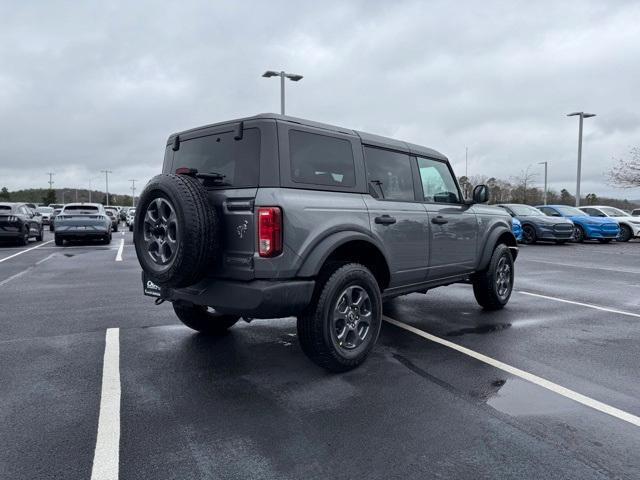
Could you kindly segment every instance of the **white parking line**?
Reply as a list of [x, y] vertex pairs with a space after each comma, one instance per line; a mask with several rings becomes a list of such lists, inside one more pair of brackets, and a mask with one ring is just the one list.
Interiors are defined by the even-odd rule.
[[118, 249], [118, 251], [115, 260], [116, 261], [123, 261], [122, 256], [124, 245], [125, 240], [123, 239], [122, 238]]
[[101, 397], [96, 444], [92, 469], [91, 480], [117, 480], [119, 475], [120, 412], [121, 391], [119, 365], [119, 328], [110, 328], [106, 330]]
[[545, 379], [502, 362], [472, 350], [423, 331], [410, 325], [408, 325], [383, 315], [384, 320], [389, 323], [426, 339], [457, 351], [468, 356], [523, 379], [591, 408], [629, 423], [640, 427], [640, 418], [634, 415], [603, 403]]
[[584, 307], [617, 314], [634, 317], [636, 318], [640, 318], [640, 314], [625, 311], [591, 304], [574, 301], [551, 296], [550, 296], [523, 291], [518, 291], [518, 293], [526, 295], [550, 300], [563, 303], [571, 304]]
[[45, 242], [38, 245], [34, 247], [23, 250], [16, 253], [12, 255], [0, 259], [0, 263], [10, 259], [27, 252], [34, 250], [52, 242], [54, 240], [50, 240], [50, 241]]
[[[30, 271], [35, 267], [31, 266], [26, 269], [11, 276], [1, 281], [0, 282], [0, 287], [3, 286], [13, 280], [22, 276]], [[42, 259], [35, 263], [35, 265], [39, 265], [43, 263], [54, 256], [56, 254], [51, 254], [46, 257]]]
[[623, 273], [640, 274], [640, 270], [636, 269], [631, 269], [622, 267], [618, 268], [611, 268], [592, 266], [581, 265], [558, 262], [539, 260], [519, 258], [518, 261], [530, 262], [537, 263], [547, 264], [557, 266], [563, 266], [572, 268], [592, 270], [597, 270], [608, 271], [618, 273]]

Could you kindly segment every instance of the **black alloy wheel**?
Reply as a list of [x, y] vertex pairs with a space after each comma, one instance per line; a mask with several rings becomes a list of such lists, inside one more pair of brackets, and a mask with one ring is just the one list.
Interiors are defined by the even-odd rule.
[[179, 230], [175, 209], [169, 200], [163, 197], [158, 197], [148, 205], [144, 218], [143, 235], [143, 241], [148, 255], [157, 266], [165, 266], [169, 264], [174, 260], [178, 248]]
[[627, 242], [631, 239], [632, 235], [632, 232], [630, 227], [626, 225], [620, 225], [620, 230], [618, 236], [616, 237], [616, 241], [619, 242]]
[[573, 238], [575, 242], [582, 243], [584, 242], [585, 238], [585, 234], [584, 230], [581, 226], [577, 225], [574, 228]]
[[537, 239], [537, 237], [536, 232], [534, 227], [530, 225], [525, 225], [523, 228], [523, 243], [528, 244], [532, 244], [536, 243]]

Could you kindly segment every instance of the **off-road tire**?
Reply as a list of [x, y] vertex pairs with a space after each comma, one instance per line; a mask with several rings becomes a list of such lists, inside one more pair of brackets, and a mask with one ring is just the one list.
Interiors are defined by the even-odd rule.
[[240, 319], [240, 316], [218, 314], [214, 312], [210, 312], [206, 306], [195, 305], [179, 302], [174, 302], [173, 307], [175, 312], [178, 317], [187, 327], [207, 335], [222, 335]]
[[[324, 269], [319, 276], [311, 303], [303, 313], [297, 318], [297, 327], [298, 337], [302, 350], [313, 362], [330, 371], [337, 372], [342, 372], [350, 370], [358, 366], [366, 359], [375, 344], [381, 328], [382, 318], [382, 304], [379, 286], [371, 271], [361, 264], [350, 263], [346, 264], [336, 264]], [[369, 296], [371, 307], [371, 319], [368, 332], [361, 344], [351, 351], [346, 350], [337, 345], [332, 330], [332, 317], [336, 304], [345, 290], [353, 285], [362, 288]]]
[[[508, 302], [513, 289], [514, 271], [514, 263], [509, 248], [504, 244], [498, 244], [493, 251], [491, 258], [487, 267], [484, 271], [478, 272], [474, 275], [472, 279], [474, 295], [479, 305], [486, 310], [498, 310], [503, 308]], [[510, 286], [506, 295], [500, 295], [497, 284], [498, 276], [498, 268], [501, 258], [504, 258], [510, 268]]]
[[632, 238], [633, 234], [631, 228], [627, 225], [620, 224], [620, 233], [618, 237], [616, 239], [617, 242], [627, 242]]
[[[191, 285], [199, 281], [214, 268], [221, 254], [219, 222], [215, 209], [210, 203], [206, 191], [198, 179], [186, 175], [162, 174], [154, 177], [147, 185], [140, 198], [134, 222], [134, 241], [139, 262], [151, 281], [161, 286], [177, 288]], [[149, 254], [145, 242], [145, 216], [150, 203], [159, 197], [170, 202], [175, 211], [178, 230], [177, 247], [170, 263], [163, 265], [158, 265]]]
[[64, 242], [63, 238], [62, 238], [57, 235], [56, 234], [54, 238], [55, 242], [55, 245], [58, 246], [63, 246]]

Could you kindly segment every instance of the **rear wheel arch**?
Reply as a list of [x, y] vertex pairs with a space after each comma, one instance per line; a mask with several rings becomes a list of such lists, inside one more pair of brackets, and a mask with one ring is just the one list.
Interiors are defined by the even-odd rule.
[[367, 267], [372, 273], [376, 279], [382, 292], [389, 285], [390, 279], [389, 263], [380, 246], [376, 245], [375, 241], [363, 234], [355, 232], [339, 232], [326, 238], [315, 247], [299, 269], [298, 276], [307, 277], [317, 276], [328, 265], [338, 263], [358, 263]]

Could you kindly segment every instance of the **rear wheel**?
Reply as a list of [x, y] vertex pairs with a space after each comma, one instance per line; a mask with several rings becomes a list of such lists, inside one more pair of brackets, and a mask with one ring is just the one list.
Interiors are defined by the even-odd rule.
[[534, 227], [530, 225], [525, 225], [523, 228], [523, 243], [528, 244], [532, 244], [536, 243], [537, 239], [537, 237], [536, 232]]
[[116, 232], [118, 232], [118, 224], [116, 223], [113, 227], [113, 231]]
[[112, 239], [112, 235], [110, 231], [109, 234], [104, 237], [102, 242], [103, 244], [108, 245], [110, 244]]
[[56, 234], [54, 238], [55, 242], [55, 245], [58, 246], [63, 246], [64, 241], [63, 238], [57, 235]]
[[620, 231], [618, 236], [615, 241], [622, 242], [627, 242], [631, 239], [632, 235], [632, 231], [630, 227], [626, 225], [621, 224], [620, 227]]
[[584, 242], [585, 238], [585, 233], [583, 228], [579, 225], [575, 225], [574, 229], [574, 233], [573, 237], [575, 242], [582, 243]]
[[301, 348], [310, 359], [320, 366], [334, 372], [341, 372], [355, 368], [364, 361], [374, 346], [380, 331], [382, 319], [382, 306], [380, 290], [377, 281], [370, 271], [363, 265], [353, 263], [329, 269], [321, 274], [310, 306], [297, 319], [297, 329]]
[[188, 327], [199, 332], [210, 335], [219, 335], [223, 334], [239, 320], [240, 316], [228, 315], [224, 315], [211, 311], [205, 306], [189, 304], [174, 301], [173, 306], [174, 310], [179, 319]]
[[510, 250], [505, 244], [499, 244], [495, 248], [488, 265], [484, 271], [476, 273], [473, 278], [473, 288], [475, 297], [479, 305], [488, 310], [495, 310], [502, 309], [508, 302], [512, 292], [514, 280], [514, 265]]
[[39, 242], [43, 240], [43, 236], [44, 228], [45, 227], [41, 226], [39, 232], [36, 236], [35, 239]]
[[28, 244], [29, 238], [29, 231], [28, 227], [25, 227], [25, 228], [21, 235], [18, 239], [17, 241], [19, 246], [25, 246]]

